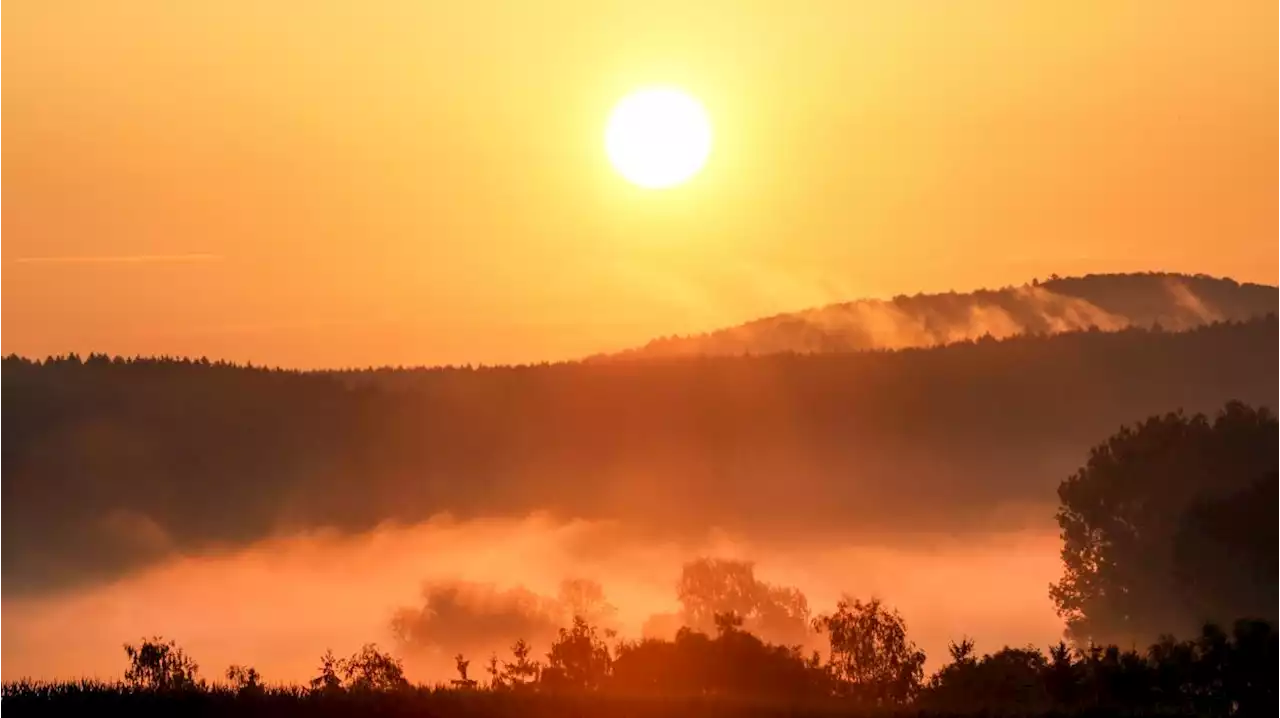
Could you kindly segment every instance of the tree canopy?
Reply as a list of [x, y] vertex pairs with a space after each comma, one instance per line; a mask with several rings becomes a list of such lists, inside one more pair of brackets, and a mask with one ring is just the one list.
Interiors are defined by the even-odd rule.
[[1123, 428], [1092, 450], [1086, 464], [1059, 486], [1061, 506], [1057, 516], [1063, 539], [1064, 577], [1049, 591], [1073, 638], [1085, 641], [1115, 640], [1126, 644], [1151, 640], [1164, 633], [1185, 631], [1208, 620], [1229, 621], [1242, 616], [1276, 619], [1277, 549], [1276, 490], [1278, 431], [1276, 418], [1269, 410], [1231, 401], [1211, 419], [1203, 414], [1166, 413]]

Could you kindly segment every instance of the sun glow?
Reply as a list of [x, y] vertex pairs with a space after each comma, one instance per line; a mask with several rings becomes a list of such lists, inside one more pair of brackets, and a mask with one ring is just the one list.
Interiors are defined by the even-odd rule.
[[668, 87], [653, 87], [635, 91], [621, 100], [612, 111], [605, 133], [605, 146], [610, 161], [622, 176], [638, 186], [653, 189], [672, 187], [690, 179], [704, 166], [710, 154], [712, 142], [711, 124], [704, 109], [696, 99], [679, 89]]

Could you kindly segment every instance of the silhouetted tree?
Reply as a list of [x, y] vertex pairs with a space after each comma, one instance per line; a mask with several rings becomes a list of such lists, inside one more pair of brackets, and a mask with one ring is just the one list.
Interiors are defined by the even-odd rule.
[[808, 634], [810, 613], [806, 597], [796, 588], [771, 585], [755, 578], [753, 562], [716, 558], [701, 558], [684, 564], [677, 587], [677, 597], [682, 607], [681, 620], [696, 631], [709, 632], [716, 630], [716, 616], [726, 614], [737, 616], [748, 630], [771, 640], [788, 644], [803, 644]]
[[239, 694], [261, 694], [263, 690], [260, 673], [254, 668], [234, 664], [229, 666], [225, 674], [226, 678]]
[[485, 668], [486, 672], [489, 676], [489, 686], [491, 690], [499, 690], [505, 687], [500, 668], [500, 662], [496, 653], [492, 653], [487, 662]]
[[1239, 715], [1258, 715], [1269, 714], [1277, 705], [1277, 684], [1280, 671], [1280, 644], [1274, 624], [1256, 620], [1239, 620], [1233, 627], [1233, 639], [1225, 672], [1227, 692]]
[[863, 704], [873, 706], [891, 706], [906, 704], [917, 694], [922, 680], [925, 655], [908, 639], [905, 622], [897, 612], [884, 607], [880, 600], [874, 599], [867, 603], [846, 597], [838, 602], [837, 609], [833, 614], [820, 616], [814, 619], [814, 629], [827, 634], [829, 642], [828, 668], [836, 680], [840, 691]]
[[[1062, 503], [1057, 518], [1062, 531], [1064, 575], [1049, 591], [1075, 640], [1117, 640], [1127, 644], [1152, 640], [1162, 633], [1183, 630], [1201, 621], [1187, 602], [1219, 614], [1257, 607], [1258, 600], [1230, 595], [1242, 583], [1238, 579], [1220, 585], [1186, 573], [1205, 568], [1204, 551], [1218, 557], [1248, 539], [1233, 536], [1210, 506], [1186, 516], [1186, 511], [1198, 501], [1217, 501], [1222, 494], [1240, 491], [1262, 477], [1270, 476], [1256, 491], [1274, 491], [1278, 447], [1276, 419], [1269, 411], [1231, 402], [1211, 422], [1203, 415], [1186, 416], [1178, 412], [1152, 417], [1132, 428], [1127, 426], [1092, 450], [1086, 465], [1062, 483], [1058, 492]], [[1270, 596], [1275, 596], [1276, 542], [1259, 540], [1258, 553], [1270, 556]], [[1184, 546], [1204, 541], [1195, 551], [1184, 551], [1181, 573], [1175, 563], [1175, 545], [1181, 530]], [[1275, 515], [1268, 519], [1270, 536], [1275, 537]]]
[[[392, 616], [391, 629], [399, 650], [407, 654], [437, 651], [445, 655], [478, 650], [491, 650], [518, 635], [546, 646], [556, 635], [557, 627], [564, 624], [565, 603], [541, 596], [523, 587], [503, 590], [491, 585], [460, 582], [424, 586], [424, 604], [420, 607], [400, 609]], [[566, 582], [590, 598], [590, 582]], [[607, 606], [600, 591], [598, 604], [592, 608], [603, 616]], [[590, 599], [574, 594], [573, 599], [588, 604]]]
[[1045, 682], [1046, 690], [1053, 704], [1059, 706], [1075, 706], [1079, 690], [1078, 671], [1073, 659], [1073, 651], [1064, 641], [1060, 641], [1049, 649], [1049, 660], [1045, 669]]
[[541, 683], [554, 690], [594, 690], [600, 687], [608, 676], [612, 660], [608, 647], [596, 633], [596, 629], [588, 624], [581, 616], [575, 617], [570, 630], [561, 629], [558, 639], [553, 643], [549, 652], [547, 666], [542, 673]]
[[331, 693], [343, 690], [342, 679], [340, 675], [341, 665], [341, 660], [334, 656], [332, 650], [327, 650], [322, 656], [318, 675], [308, 682], [313, 691], [325, 693]]
[[502, 675], [502, 684], [513, 689], [522, 689], [532, 686], [541, 678], [541, 666], [535, 659], [531, 658], [531, 649], [528, 643], [523, 639], [518, 639], [513, 645], [511, 649], [514, 661], [504, 664]]
[[1280, 601], [1277, 548], [1280, 543], [1280, 524], [1277, 520], [1275, 507], [1280, 504], [1280, 484], [1273, 470], [1239, 490], [1221, 497], [1205, 496], [1197, 499], [1184, 513], [1176, 529], [1173, 550], [1173, 572], [1178, 594], [1189, 617], [1199, 623], [1228, 621], [1240, 617], [1260, 618], [1275, 622]]
[[382, 691], [403, 688], [409, 685], [405, 677], [401, 661], [387, 653], [380, 651], [375, 644], [365, 644], [362, 649], [349, 658], [341, 660], [338, 667], [343, 677], [345, 686], [350, 690], [361, 691]]
[[478, 685], [476, 681], [468, 678], [468, 669], [471, 661], [465, 659], [463, 655], [459, 653], [455, 657], [455, 666], [460, 678], [452, 680], [452, 684], [456, 687], [468, 688], [472, 688]]
[[683, 617], [687, 625], [695, 629], [709, 630], [713, 626], [716, 614], [731, 614], [743, 617], [754, 613], [760, 600], [761, 586], [754, 576], [754, 566], [751, 562], [714, 558], [702, 558], [687, 563], [683, 566], [677, 588], [677, 598], [683, 607]]
[[686, 627], [680, 629], [672, 641], [648, 639], [620, 644], [612, 668], [610, 686], [613, 691], [627, 695], [662, 696], [720, 696], [738, 699], [782, 699], [793, 700], [830, 696], [830, 679], [817, 656], [806, 660], [797, 647], [772, 645], [743, 630], [741, 618], [731, 614], [719, 614], [715, 619], [718, 634], [713, 638]]
[[1048, 664], [1043, 654], [1034, 649], [1006, 648], [978, 659], [972, 655], [974, 643], [966, 640], [958, 644], [951, 644], [952, 663], [945, 666], [932, 676], [920, 699], [922, 706], [950, 712], [964, 713], [995, 709], [1028, 715], [1039, 713], [1048, 709], [1051, 702], [1046, 680]]
[[144, 638], [139, 645], [125, 644], [124, 649], [130, 664], [125, 673], [125, 681], [137, 687], [148, 690], [176, 690], [193, 689], [199, 687], [198, 666], [173, 640], [166, 641], [158, 636], [148, 640]]
[[607, 600], [602, 586], [598, 582], [585, 579], [566, 579], [559, 585], [558, 600], [565, 614], [565, 618], [569, 620], [580, 616], [590, 624], [597, 626], [612, 626], [616, 620], [617, 609]]

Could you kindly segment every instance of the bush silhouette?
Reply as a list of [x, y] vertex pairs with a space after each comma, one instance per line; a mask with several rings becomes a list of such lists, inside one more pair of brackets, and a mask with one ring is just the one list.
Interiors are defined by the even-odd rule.
[[129, 661], [129, 666], [125, 673], [125, 682], [145, 690], [186, 690], [198, 688], [201, 684], [198, 678], [198, 665], [172, 640], [166, 641], [159, 636], [142, 640], [139, 645], [125, 644], [124, 649]]
[[229, 666], [225, 674], [227, 680], [239, 694], [262, 694], [263, 686], [261, 682], [261, 676], [255, 668], [234, 664]]
[[595, 690], [602, 686], [610, 673], [612, 659], [609, 648], [597, 634], [595, 627], [591, 626], [580, 616], [576, 616], [570, 629], [561, 629], [558, 638], [552, 645], [547, 657], [547, 664], [541, 675], [541, 682], [552, 690], [571, 691]]

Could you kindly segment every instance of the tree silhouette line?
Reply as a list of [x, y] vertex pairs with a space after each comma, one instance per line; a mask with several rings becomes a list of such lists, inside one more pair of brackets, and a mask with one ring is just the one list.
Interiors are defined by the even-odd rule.
[[123, 683], [10, 681], [3, 686], [2, 701], [17, 715], [112, 710], [133, 714], [378, 715], [492, 715], [543, 714], [548, 708], [583, 715], [612, 710], [618, 700], [648, 706], [648, 714], [686, 714], [763, 715], [904, 714], [927, 715], [1262, 715], [1276, 706], [1277, 636], [1274, 626], [1262, 621], [1238, 621], [1230, 635], [1212, 624], [1190, 641], [1166, 637], [1142, 651], [1105, 645], [1008, 648], [979, 656], [970, 638], [950, 645], [950, 661], [925, 679], [923, 654], [909, 639], [904, 619], [878, 601], [844, 600], [813, 623], [827, 638], [827, 651], [804, 655], [799, 647], [771, 644], [742, 629], [741, 617], [719, 613], [713, 636], [683, 627], [673, 639], [616, 640], [579, 617], [560, 632], [542, 661], [533, 657], [526, 642], [515, 641], [509, 661], [491, 655], [483, 679], [471, 678], [467, 658], [456, 656], [459, 677], [447, 685], [415, 686], [407, 679], [400, 659], [370, 643], [349, 657], [321, 656], [315, 677], [303, 685], [267, 684], [253, 667], [229, 666], [221, 683], [201, 679], [197, 665], [176, 643], [157, 637], [124, 647], [129, 662]]

